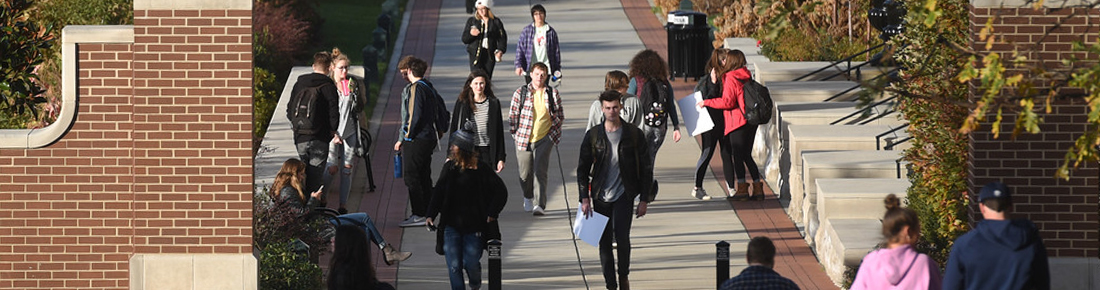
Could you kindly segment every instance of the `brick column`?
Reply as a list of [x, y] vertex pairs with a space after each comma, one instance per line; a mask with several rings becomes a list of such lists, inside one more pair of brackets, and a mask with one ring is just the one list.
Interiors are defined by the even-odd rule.
[[[1000, 180], [1013, 187], [1014, 217], [1031, 219], [1039, 228], [1049, 253], [1054, 289], [1100, 289], [1100, 244], [1098, 240], [1098, 196], [1100, 192], [1098, 185], [1098, 165], [1089, 163], [1074, 171], [1068, 181], [1052, 177], [1062, 162], [1064, 155], [1087, 125], [1087, 104], [1081, 98], [1059, 98], [1052, 103], [1052, 114], [1044, 114], [1040, 134], [1022, 134], [1014, 140], [1010, 136], [1016, 116], [1004, 116], [1000, 139], [994, 139], [987, 126], [971, 135], [971, 186], [973, 199], [983, 185], [991, 181]], [[974, 0], [971, 11], [971, 30], [974, 50], [983, 51], [986, 43], [979, 41], [978, 34], [991, 16], [996, 18], [993, 23], [994, 33], [1013, 43], [993, 45], [993, 50], [1009, 59], [1013, 49], [1018, 49], [1031, 60], [1030, 64], [1054, 70], [1061, 68], [1061, 60], [1074, 56], [1080, 58], [1097, 57], [1071, 51], [1071, 41], [1085, 41], [1087, 45], [1097, 43], [1097, 29], [1100, 25], [1100, 9], [1055, 9], [1061, 2], [1037, 10], [1022, 1]]]

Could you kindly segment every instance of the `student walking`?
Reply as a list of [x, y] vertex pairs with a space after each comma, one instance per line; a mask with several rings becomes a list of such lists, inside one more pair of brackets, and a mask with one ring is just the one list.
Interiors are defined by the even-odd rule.
[[679, 122], [675, 105], [675, 99], [672, 87], [668, 81], [669, 75], [666, 63], [656, 51], [647, 49], [639, 52], [633, 57], [629, 64], [629, 74], [631, 78], [627, 92], [638, 96], [643, 116], [643, 130], [649, 143], [650, 160], [655, 161], [656, 155], [664, 141], [669, 123], [671, 122], [673, 129], [673, 141], [678, 143], [681, 137], [679, 130]]
[[[608, 72], [605, 76], [605, 90], [612, 90], [617, 91], [622, 94], [622, 107], [621, 116], [627, 123], [635, 126], [641, 128], [642, 124], [641, 111], [638, 98], [632, 94], [626, 93], [629, 83], [629, 77], [623, 72], [618, 70], [614, 70]], [[602, 110], [601, 101], [597, 99], [592, 102], [589, 113], [586, 131], [604, 122], [604, 117]]]
[[533, 21], [523, 29], [517, 42], [514, 62], [516, 76], [525, 76], [525, 83], [530, 83], [532, 78], [529, 74], [535, 63], [542, 63], [548, 66], [547, 75], [561, 78], [561, 65], [559, 44], [557, 33], [546, 21], [547, 11], [541, 4], [535, 4], [530, 10]]
[[507, 34], [501, 20], [492, 13], [491, 8], [493, 4], [493, 0], [477, 0], [475, 4], [476, 12], [467, 21], [463, 28], [462, 41], [467, 47], [467, 51], [469, 55], [469, 62], [471, 71], [484, 70], [491, 79], [496, 63], [500, 61], [507, 47]]
[[[546, 207], [546, 183], [551, 151], [559, 143], [564, 115], [561, 98], [557, 90], [547, 86], [548, 69], [545, 64], [535, 63], [531, 71], [531, 82], [518, 88], [513, 95], [509, 112], [510, 130], [516, 145], [517, 165], [524, 197], [523, 210], [539, 216], [543, 215]], [[535, 178], [538, 182], [538, 195], [536, 199], [534, 188]]]
[[982, 188], [978, 196], [980, 212], [983, 218], [971, 231], [956, 239], [948, 260], [943, 280], [943, 290], [965, 289], [969, 290], [986, 289], [1051, 289], [1051, 280], [1046, 249], [1035, 225], [1028, 219], [1011, 219], [1012, 196], [1008, 186], [1000, 182], [991, 182]]
[[[693, 197], [702, 200], [707, 200], [711, 198], [703, 188], [703, 181], [709, 166], [709, 162], [716, 150], [720, 149], [719, 154], [722, 163], [723, 171], [729, 193], [733, 194], [734, 176], [733, 164], [729, 140], [725, 138], [724, 129], [725, 125], [723, 111], [718, 109], [707, 107], [706, 110], [714, 124], [714, 128], [701, 134], [701, 153], [696, 168], [694, 179], [694, 187], [691, 193]], [[696, 88], [704, 100], [722, 98], [722, 76], [729, 71], [727, 57], [729, 49], [719, 48], [713, 51], [711, 56], [707, 63], [708, 76], [701, 80]]]
[[425, 61], [410, 55], [403, 58], [398, 65], [400, 73], [409, 83], [402, 91], [400, 135], [393, 148], [402, 156], [402, 175], [408, 190], [412, 213], [406, 220], [400, 223], [401, 227], [423, 226], [432, 187], [431, 174], [431, 160], [437, 141], [446, 130], [449, 119], [442, 105], [442, 100], [430, 82], [423, 78], [428, 66]]
[[[445, 232], [443, 247], [452, 290], [465, 290], [463, 271], [469, 279], [470, 289], [480, 289], [482, 280], [480, 260], [485, 243], [483, 239], [491, 224], [496, 222], [507, 201], [507, 188], [503, 182], [491, 168], [478, 161], [477, 138], [476, 132], [461, 129], [452, 133], [449, 159], [445, 164], [433, 192], [426, 219], [427, 224]], [[440, 215], [440, 222], [436, 223], [436, 215]]]
[[[606, 121], [586, 132], [580, 147], [577, 174], [578, 185], [581, 199], [581, 208], [586, 218], [592, 215], [593, 210], [610, 218], [599, 243], [600, 260], [607, 289], [630, 289], [629, 276], [631, 248], [630, 232], [632, 223], [635, 198], [639, 198], [636, 217], [640, 218], [646, 215], [648, 204], [654, 200], [656, 194], [652, 191], [653, 177], [653, 169], [647, 149], [648, 145], [641, 130], [624, 122], [620, 116], [622, 95], [618, 91], [609, 90], [601, 93], [600, 98]], [[613, 247], [612, 242], [617, 242], [617, 247]], [[613, 252], [617, 252], [618, 263]]]
[[[724, 128], [724, 133], [729, 142], [733, 159], [734, 176], [737, 180], [735, 192], [730, 194], [736, 199], [746, 199], [763, 200], [763, 182], [757, 165], [751, 156], [755, 135], [758, 125], [748, 124], [744, 117], [744, 81], [751, 79], [751, 72], [745, 67], [746, 61], [743, 53], [739, 50], [730, 50], [726, 58], [730, 69], [722, 78], [722, 93], [720, 98], [707, 99], [697, 103], [697, 106], [719, 109], [723, 110]], [[746, 168], [753, 181], [751, 194], [748, 192], [749, 186], [745, 177]]]
[[942, 285], [942, 278], [939, 267], [936, 262], [926, 255], [917, 252], [914, 248], [920, 237], [920, 222], [916, 212], [911, 209], [900, 207], [900, 200], [893, 194], [889, 194], [885, 199], [886, 212], [882, 221], [882, 233], [885, 239], [885, 246], [866, 255], [863, 260], [850, 290], [905, 289], [919, 290], [924, 289], [939, 290]]
[[485, 72], [479, 70], [471, 73], [467, 79], [460, 93], [452, 111], [449, 131], [453, 133], [469, 125], [476, 134], [476, 150], [479, 154], [478, 160], [498, 173], [504, 169], [506, 154], [501, 106], [500, 102], [492, 91], [492, 82]]
[[341, 215], [347, 213], [346, 205], [348, 200], [354, 171], [355, 158], [357, 150], [365, 150], [359, 142], [360, 118], [363, 106], [366, 102], [367, 87], [362, 78], [348, 74], [349, 58], [337, 48], [333, 48], [332, 55], [334, 60], [332, 66], [332, 78], [335, 84], [338, 97], [339, 123], [336, 130], [340, 138], [335, 138], [330, 142], [328, 150], [328, 167], [326, 171], [324, 180], [329, 181], [339, 172], [339, 184], [335, 187], [339, 189], [339, 202], [338, 211]]

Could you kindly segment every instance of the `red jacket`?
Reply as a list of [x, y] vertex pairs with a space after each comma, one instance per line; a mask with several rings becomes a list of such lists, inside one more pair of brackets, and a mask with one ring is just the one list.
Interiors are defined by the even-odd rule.
[[744, 67], [725, 73], [722, 78], [722, 93], [720, 98], [707, 99], [703, 100], [705, 106], [717, 109], [722, 109], [725, 123], [724, 134], [728, 134], [747, 123], [743, 114], [744, 94], [742, 81], [751, 79], [751, 73], [747, 68]]

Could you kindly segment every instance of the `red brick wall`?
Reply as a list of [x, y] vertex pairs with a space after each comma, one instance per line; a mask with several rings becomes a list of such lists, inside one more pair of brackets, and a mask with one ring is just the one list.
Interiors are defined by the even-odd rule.
[[0, 149], [0, 268], [0, 288], [24, 289], [43, 288], [128, 288], [128, 260], [132, 251], [134, 179], [132, 93], [131, 44], [89, 44], [78, 46], [80, 63], [78, 86], [80, 97], [77, 121], [63, 139], [45, 148], [28, 150]]
[[252, 190], [251, 115], [251, 10], [136, 10], [134, 14], [134, 151], [134, 253], [251, 253], [251, 194]]
[[251, 120], [251, 10], [135, 11], [134, 44], [79, 44], [78, 111], [72, 129], [57, 142], [40, 149], [0, 149], [0, 289], [78, 288], [89, 289], [129, 289], [129, 259], [135, 254], [251, 254], [251, 197], [252, 185]]
[[[1065, 154], [1085, 128], [1087, 121], [1087, 104], [1081, 99], [1063, 98], [1054, 102], [1052, 114], [1040, 113], [1043, 118], [1040, 134], [1022, 134], [1014, 140], [1010, 137], [1015, 118], [1009, 115], [1004, 119], [1000, 138], [994, 140], [988, 125], [971, 135], [972, 149], [971, 172], [972, 192], [976, 193], [987, 182], [1001, 180], [1013, 187], [1015, 216], [1031, 219], [1039, 228], [1051, 257], [1096, 257], [1100, 256], [1098, 205], [1100, 171], [1096, 163], [1087, 163], [1081, 168], [1073, 171], [1070, 181], [1054, 178], [1055, 171], [1062, 163]], [[985, 43], [979, 41], [978, 34], [991, 16], [998, 16], [994, 21], [994, 32], [1013, 43], [993, 45], [993, 49], [1009, 59], [1012, 49], [1017, 48], [1036, 64], [1049, 69], [1058, 69], [1062, 60], [1072, 56], [1097, 58], [1070, 51], [1070, 42], [1084, 40], [1088, 43], [1096, 43], [1099, 10], [1067, 9], [1005, 9], [973, 8], [971, 12], [973, 48], [983, 52]], [[1056, 23], [1064, 23], [1055, 29]], [[1090, 20], [1085, 15], [1092, 15]]]

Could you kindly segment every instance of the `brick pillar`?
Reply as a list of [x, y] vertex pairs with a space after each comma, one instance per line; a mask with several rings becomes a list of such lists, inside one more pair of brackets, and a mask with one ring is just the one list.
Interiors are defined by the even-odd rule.
[[[987, 126], [971, 135], [971, 198], [988, 182], [1000, 180], [1013, 187], [1014, 217], [1031, 219], [1039, 228], [1049, 253], [1054, 289], [1100, 289], [1100, 244], [1098, 240], [1098, 206], [1098, 165], [1090, 162], [1073, 172], [1069, 181], [1053, 177], [1067, 150], [1087, 125], [1087, 104], [1080, 98], [1059, 98], [1052, 103], [1052, 114], [1040, 113], [1044, 120], [1039, 134], [1022, 134], [1014, 140], [1010, 136], [1016, 116], [1004, 116], [1000, 139], [994, 139]], [[1074, 55], [1080, 58], [1096, 57], [1070, 51], [1070, 42], [1083, 40], [1088, 44], [1097, 43], [1097, 29], [1100, 25], [1100, 10], [1044, 8], [1036, 10], [1022, 1], [974, 0], [971, 11], [971, 30], [974, 50], [983, 51], [985, 43], [979, 41], [978, 34], [990, 17], [997, 17], [993, 24], [994, 32], [1014, 43], [994, 45], [993, 50], [1009, 59], [1013, 49], [1018, 49], [1031, 60], [1030, 64], [1050, 69], [1061, 69], [1061, 60]], [[981, 219], [975, 208], [975, 218]]]

